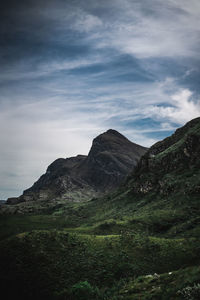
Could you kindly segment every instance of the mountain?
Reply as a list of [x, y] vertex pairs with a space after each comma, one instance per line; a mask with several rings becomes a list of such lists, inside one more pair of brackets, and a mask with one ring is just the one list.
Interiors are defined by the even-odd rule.
[[[123, 185], [114, 193], [109, 195], [103, 199], [98, 199], [92, 203], [86, 210], [96, 212], [96, 217], [90, 216], [97, 222], [102, 222], [102, 227], [98, 224], [99, 228], [108, 227], [116, 232], [124, 229], [131, 228], [135, 231], [146, 230], [155, 234], [165, 234], [169, 236], [173, 236], [179, 234], [191, 234], [198, 236], [200, 232], [200, 196], [200, 118], [196, 118], [175, 131], [173, 135], [155, 144], [143, 155], [131, 174], [130, 173]], [[126, 221], [121, 221], [124, 217]], [[109, 220], [120, 220], [118, 221], [111, 221]]]
[[[117, 131], [111, 129], [100, 135], [94, 139], [90, 150], [88, 156], [80, 155], [66, 159], [60, 158], [54, 161], [47, 169], [46, 173], [40, 177], [38, 181], [30, 188], [24, 191], [23, 195], [18, 198], [18, 202], [41, 200], [61, 199], [78, 202], [91, 199], [93, 197], [112, 190], [118, 187], [118, 186], [136, 165], [140, 158], [147, 150], [146, 148], [131, 142]], [[16, 204], [16, 198], [8, 199], [7, 204]]]
[[130, 172], [136, 165], [141, 157], [148, 149], [136, 144], [131, 142], [117, 131], [111, 129], [106, 132], [100, 135], [94, 139], [92, 146], [87, 158], [84, 160], [79, 169], [82, 178], [95, 188], [95, 189], [103, 192], [109, 190], [109, 191], [115, 189]]
[[[199, 199], [200, 191], [200, 118], [196, 118], [175, 131], [174, 134], [155, 144], [147, 150], [133, 170], [117, 188], [109, 193], [96, 198], [89, 202], [73, 206], [60, 205], [60, 207], [52, 208], [50, 213], [61, 216], [65, 216], [69, 226], [74, 226], [76, 227], [88, 224], [84, 230], [98, 234], [112, 233], [119, 234], [124, 231], [147, 232], [148, 234], [172, 237], [179, 235], [195, 236], [199, 236], [200, 232], [200, 204]], [[88, 161], [84, 159], [84, 164]]]
[[[22, 299], [46, 299], [59, 300], [70, 299], [79, 300], [122, 299], [126, 300], [135, 299], [178, 299], [200, 299], [200, 238], [200, 117], [178, 129], [169, 137], [157, 143], [147, 150], [128, 177], [116, 189], [111, 190], [115, 183], [114, 177], [125, 169], [118, 162], [123, 160], [129, 161], [129, 156], [123, 156], [131, 151], [121, 135], [112, 131], [100, 135], [94, 141], [89, 155], [66, 159], [59, 159], [49, 166], [45, 175], [35, 184], [33, 194], [37, 195], [45, 187], [54, 190], [56, 178], [62, 179], [68, 176], [77, 192], [78, 184], [88, 186], [94, 191], [98, 190], [101, 196], [90, 201], [74, 203], [73, 201], [28, 201], [12, 205], [2, 205], [0, 211], [0, 280], [2, 288], [8, 299], [13, 299], [17, 295]], [[103, 187], [107, 189], [108, 194], [102, 194]], [[67, 192], [73, 194], [68, 186]], [[123, 146], [119, 144], [123, 140]]]

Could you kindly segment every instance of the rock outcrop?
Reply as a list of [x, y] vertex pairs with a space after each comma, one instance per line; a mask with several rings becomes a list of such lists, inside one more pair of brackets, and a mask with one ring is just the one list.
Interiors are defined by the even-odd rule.
[[189, 122], [184, 126], [176, 130], [173, 135], [153, 145], [145, 154], [142, 158], [132, 174], [128, 178], [126, 184], [133, 193], [139, 194], [143, 195], [152, 192], [166, 196], [173, 192], [173, 193], [178, 192], [184, 194], [199, 193], [200, 189], [200, 178], [199, 174], [200, 166], [200, 118], [196, 118]]

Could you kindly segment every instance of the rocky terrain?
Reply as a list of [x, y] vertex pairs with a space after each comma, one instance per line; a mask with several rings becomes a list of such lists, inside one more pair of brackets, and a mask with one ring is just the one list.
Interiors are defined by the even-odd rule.
[[129, 177], [126, 183], [133, 193], [143, 194], [144, 195], [150, 192], [155, 192], [160, 195], [167, 196], [171, 193], [179, 192], [185, 194], [194, 194], [198, 195], [200, 192], [200, 179], [198, 175], [200, 164], [200, 118], [196, 118], [189, 122], [184, 126], [176, 130], [173, 135], [153, 145], [145, 154], [141, 159], [135, 170]]
[[38, 181], [30, 188], [24, 191], [23, 195], [18, 198], [10, 198], [7, 200], [7, 204], [15, 204], [21, 202], [40, 200], [48, 200], [59, 199], [79, 202], [80, 201], [88, 200], [95, 196], [103, 194], [116, 188], [134, 168], [141, 157], [147, 150], [146, 148], [131, 142], [117, 131], [111, 129], [100, 135], [94, 139], [90, 150], [88, 156], [80, 155], [66, 159], [60, 158], [54, 161], [47, 169], [46, 173], [40, 177]]

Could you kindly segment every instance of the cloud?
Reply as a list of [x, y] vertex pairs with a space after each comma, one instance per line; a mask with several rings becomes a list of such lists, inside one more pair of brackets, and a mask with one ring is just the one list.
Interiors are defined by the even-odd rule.
[[182, 90], [181, 90], [177, 93], [171, 96], [171, 101], [170, 101], [172, 106], [162, 107], [161, 105], [160, 107], [156, 106], [150, 108], [151, 111], [153, 115], [157, 118], [162, 118], [170, 120], [172, 122], [182, 125], [188, 121], [192, 119], [200, 116], [200, 100], [199, 100], [195, 102], [191, 99], [192, 97], [192, 93], [190, 90], [184, 89]]
[[97, 47], [103, 48], [106, 47], [113, 47], [124, 53], [127, 53], [135, 56], [139, 58], [162, 57], [191, 57], [198, 54], [199, 48], [199, 44], [198, 42], [200, 23], [198, 15], [199, 10], [199, 4], [197, 0], [193, 0], [190, 5], [185, 1], [169, 1], [165, 2], [158, 0], [151, 1], [151, 6], [149, 6], [149, 2], [145, 0], [141, 1], [136, 1], [125, 0], [121, 1], [116, 1], [116, 6], [112, 14], [105, 21], [103, 16], [101, 15], [104, 25], [98, 33], [89, 36], [89, 39], [94, 39]]
[[[199, 54], [199, 42], [200, 26], [199, 13], [200, 9], [198, 0], [185, 1], [169, 0], [164, 2], [160, 0], [152, 0], [150, 5], [148, 0], [137, 1], [125, 0], [103, 1], [65, 1], [43, 1], [41, 6], [41, 1], [24, 1], [14, 9], [8, 8], [3, 20], [4, 26], [1, 27], [10, 35], [9, 43], [12, 47], [18, 45], [18, 52], [24, 55], [33, 54], [31, 50], [38, 51], [38, 45], [40, 50], [49, 42], [49, 47], [53, 47], [51, 43], [69, 44], [76, 39], [81, 43], [90, 44], [94, 47], [102, 49], [106, 47], [113, 48], [120, 52], [130, 54], [139, 58], [184, 56], [191, 57]], [[25, 52], [21, 44], [24, 44], [29, 51]], [[30, 43], [32, 47], [27, 48]], [[6, 48], [7, 52], [11, 48]]]
[[[0, 80], [14, 80], [31, 79], [35, 78], [48, 76], [52, 74], [57, 72], [68, 71], [80, 68], [91, 66], [102, 62], [102, 58], [97, 55], [93, 55], [93, 56], [88, 58], [68, 59], [61, 59], [45, 62], [38, 63], [36, 60], [36, 66], [32, 67], [34, 64], [34, 59], [30, 60], [25, 60], [15, 64], [15, 65], [4, 67], [4, 72], [0, 74]], [[106, 60], [103, 61], [106, 62]]]
[[100, 18], [91, 14], [88, 14], [83, 11], [76, 13], [76, 19], [75, 24], [72, 25], [72, 29], [77, 30], [81, 32], [88, 32], [92, 30], [93, 31], [98, 30], [103, 24]]

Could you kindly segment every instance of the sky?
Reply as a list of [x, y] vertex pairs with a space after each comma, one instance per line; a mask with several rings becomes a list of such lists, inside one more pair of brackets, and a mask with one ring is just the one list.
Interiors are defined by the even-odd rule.
[[48, 165], [57, 158], [74, 156], [88, 153], [94, 137], [111, 128], [117, 130], [134, 142], [147, 147], [172, 134], [176, 129], [200, 114], [200, 0], [194, 0], [36, 0], [7, 0], [0, 8], [0, 69], [0, 199], [21, 195], [23, 190], [29, 187], [45, 172]]

